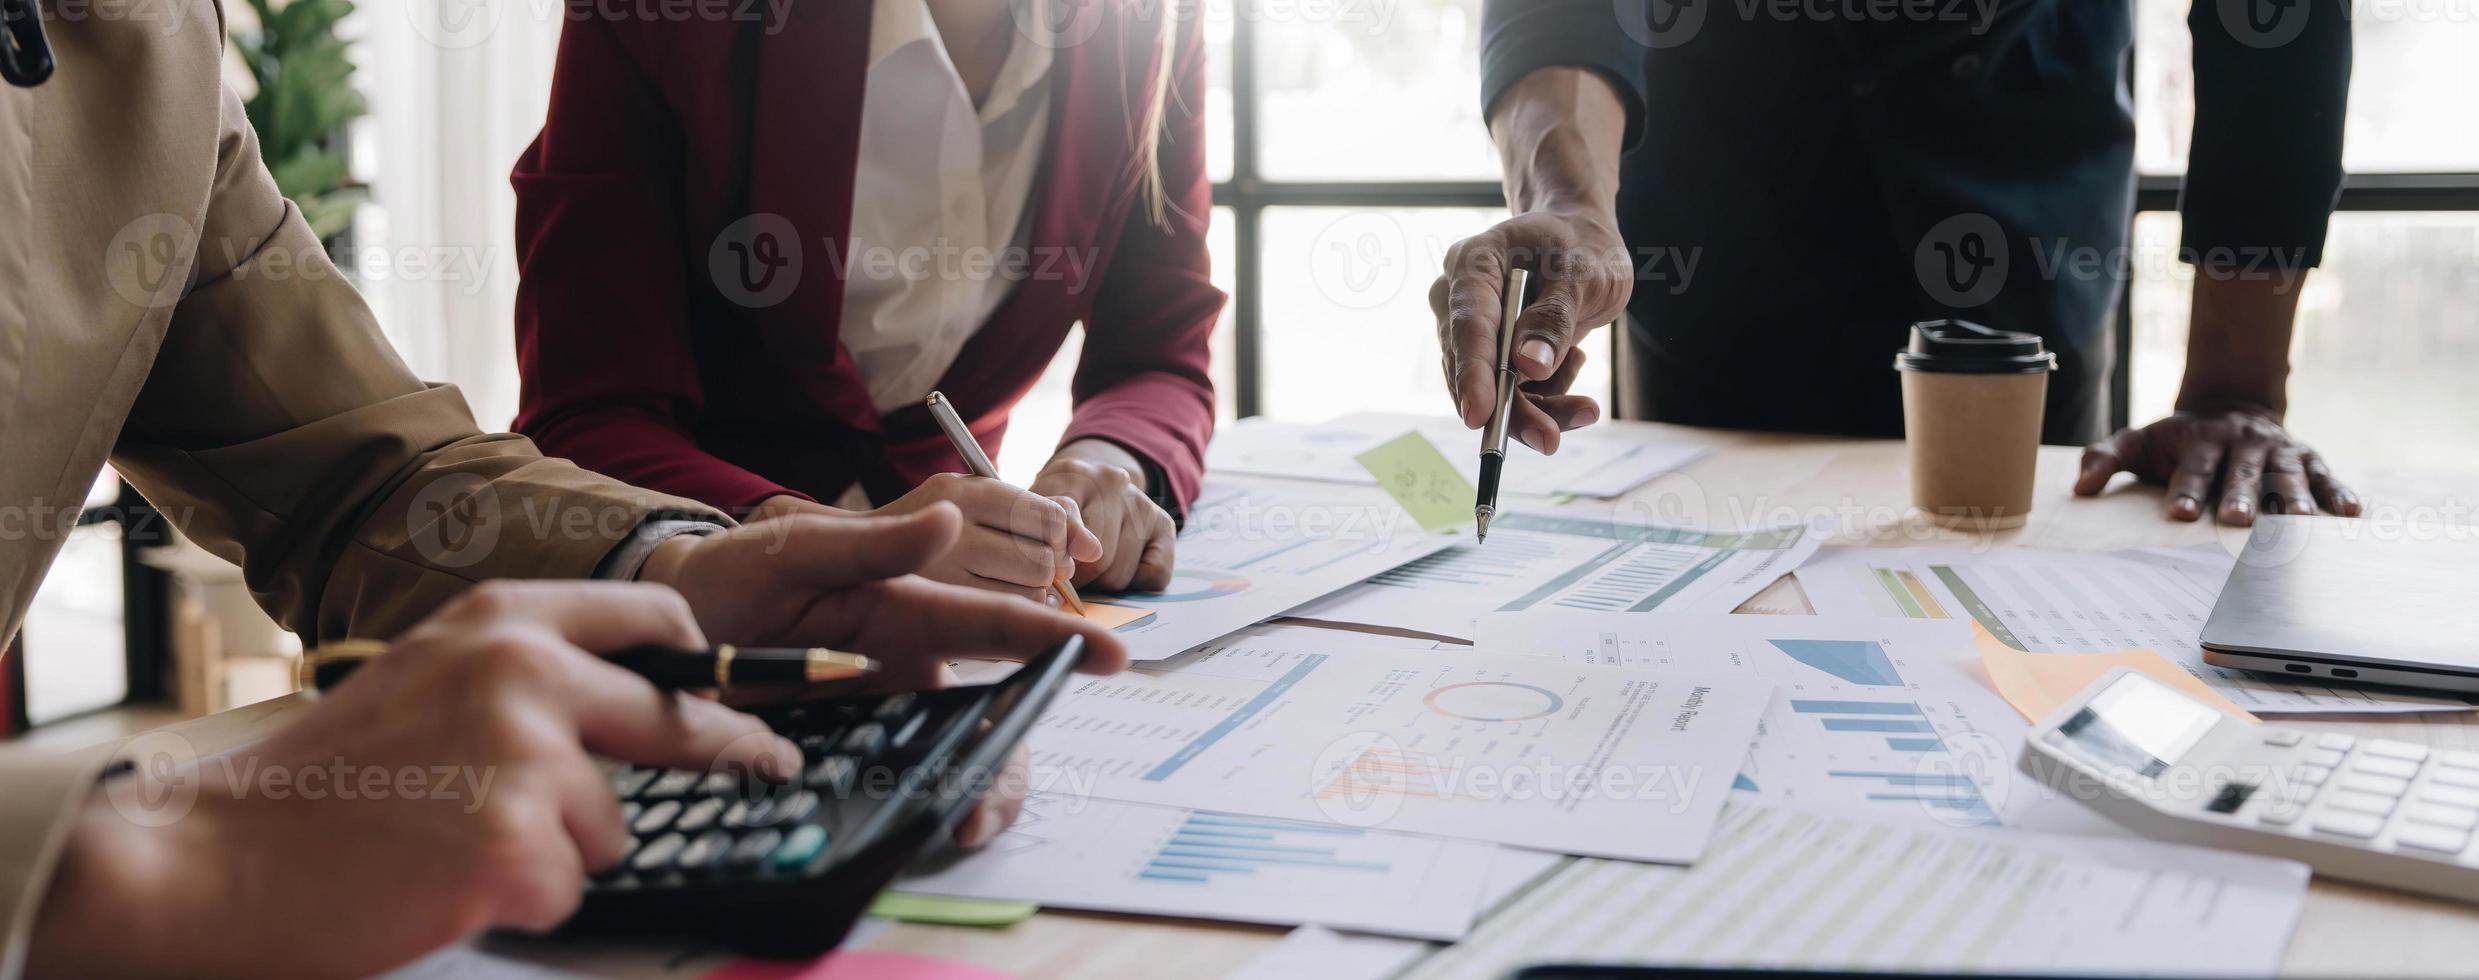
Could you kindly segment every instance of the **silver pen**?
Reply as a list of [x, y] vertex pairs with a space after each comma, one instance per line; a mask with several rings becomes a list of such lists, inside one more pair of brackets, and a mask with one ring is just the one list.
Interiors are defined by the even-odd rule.
[[1500, 479], [1506, 450], [1507, 432], [1520, 380], [1511, 364], [1516, 322], [1523, 309], [1529, 274], [1525, 269], [1509, 270], [1503, 293], [1502, 315], [1497, 340], [1497, 400], [1484, 432], [1475, 513], [1477, 542], [1485, 542], [1487, 529], [1497, 506]]
[[[983, 449], [942, 392], [934, 391], [926, 398], [926, 404], [934, 420], [963, 458], [972, 475], [995, 480], [999, 474]], [[1085, 607], [1078, 593], [1065, 577], [1054, 583], [1066, 607], [1079, 615], [1085, 614]]]

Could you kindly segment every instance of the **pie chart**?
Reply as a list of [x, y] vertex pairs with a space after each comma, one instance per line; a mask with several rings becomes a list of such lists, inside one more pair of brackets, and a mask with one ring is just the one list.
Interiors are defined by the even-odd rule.
[[1206, 600], [1237, 594], [1250, 588], [1250, 581], [1245, 577], [1232, 573], [1207, 570], [1184, 570], [1174, 571], [1169, 587], [1159, 593], [1128, 592], [1109, 597], [1112, 602], [1127, 604], [1154, 604]]
[[1525, 721], [1554, 714], [1563, 707], [1563, 698], [1552, 690], [1529, 684], [1490, 681], [1458, 683], [1432, 689], [1425, 697], [1426, 706], [1435, 713], [1457, 719], [1488, 722]]

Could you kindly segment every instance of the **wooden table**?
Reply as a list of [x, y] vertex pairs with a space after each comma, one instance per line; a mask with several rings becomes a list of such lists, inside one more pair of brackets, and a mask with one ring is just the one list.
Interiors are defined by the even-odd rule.
[[[1647, 437], [1710, 445], [1715, 454], [1629, 494], [1621, 503], [1655, 519], [1727, 528], [1824, 516], [1831, 522], [1830, 544], [1881, 547], [1982, 545], [2059, 550], [2099, 550], [2218, 542], [2234, 551], [2245, 541], [2245, 530], [2171, 522], [2162, 517], [2158, 491], [2124, 482], [2098, 499], [2074, 499], [2070, 492], [2079, 452], [2062, 446], [2043, 449], [2034, 514], [2023, 528], [1975, 536], [1924, 525], [1906, 516], [1907, 474], [1901, 442], [1746, 434], [1634, 423]], [[1284, 932], [1276, 928], [1045, 911], [1007, 930], [898, 925], [872, 940], [870, 947], [964, 960], [1027, 977], [1215, 977], [1229, 972], [1270, 947]], [[2316, 880], [2283, 967], [2289, 975], [2469, 976], [2479, 972], [2479, 908]], [[2393, 477], [2389, 482], [2359, 482], [2377, 520], [2470, 520], [2449, 508], [2445, 488], [2433, 479]], [[2347, 721], [2319, 718], [2284, 722], [2361, 734], [2386, 734], [2451, 748], [2479, 748], [2479, 729], [2467, 713], [2408, 721]]]

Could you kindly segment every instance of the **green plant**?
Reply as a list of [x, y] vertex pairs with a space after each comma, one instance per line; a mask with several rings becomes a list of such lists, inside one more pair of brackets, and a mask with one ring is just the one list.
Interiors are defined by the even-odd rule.
[[367, 190], [352, 183], [345, 158], [333, 146], [347, 123], [368, 113], [366, 100], [352, 85], [353, 65], [348, 57], [348, 43], [336, 34], [337, 23], [354, 10], [352, 0], [248, 0], [258, 22], [254, 30], [235, 31], [232, 39], [257, 88], [246, 104], [246, 113], [260, 140], [262, 156], [282, 193], [296, 203], [313, 231], [324, 241], [342, 233], [350, 223], [355, 207], [367, 199]]

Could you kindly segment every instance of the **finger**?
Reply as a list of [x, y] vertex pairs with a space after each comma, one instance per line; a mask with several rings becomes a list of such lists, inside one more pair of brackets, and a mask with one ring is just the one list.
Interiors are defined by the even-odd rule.
[[2301, 451], [2292, 445], [2273, 449], [2268, 456], [2262, 489], [2263, 513], [2313, 514], [2317, 505], [2309, 487]]
[[963, 532], [949, 554], [949, 561], [978, 577], [1019, 586], [1045, 588], [1056, 580], [1058, 570], [1064, 563], [1064, 555], [1034, 541], [983, 526], [971, 526]]
[[1449, 381], [1456, 394], [1459, 412], [1467, 427], [1476, 428], [1486, 424], [1496, 401], [1496, 373], [1500, 308], [1506, 269], [1503, 240], [1491, 233], [1461, 242], [1449, 254], [1446, 275], [1445, 311], [1440, 323], [1442, 346], [1453, 367]]
[[1082, 507], [1074, 497], [1058, 495], [1049, 498], [1061, 506], [1068, 516], [1070, 524], [1070, 537], [1068, 542], [1067, 555], [1073, 562], [1099, 562], [1103, 552], [1100, 540], [1088, 526]]
[[1560, 445], [1560, 434], [1564, 429], [1557, 419], [1552, 418], [1534, 399], [1518, 398], [1513, 403], [1508, 423], [1509, 433], [1526, 445], [1546, 455], [1555, 453]]
[[952, 478], [945, 496], [961, 508], [968, 523], [1014, 535], [1063, 555], [1067, 552], [1076, 522], [1056, 500], [995, 479], [976, 477]]
[[2252, 525], [2258, 508], [2257, 503], [2270, 445], [2258, 440], [2247, 440], [2231, 449], [2225, 463], [2220, 488], [2219, 520], [2223, 523], [2236, 526]]
[[1099, 580], [1103, 589], [1114, 591], [1126, 590], [1131, 587], [1141, 560], [1146, 529], [1139, 515], [1131, 514], [1121, 521], [1117, 535], [1117, 546], [1106, 560], [1107, 568]]
[[2077, 496], [2097, 496], [2115, 474], [2132, 468], [2141, 448], [2143, 433], [2137, 429], [2125, 428], [2085, 449], [2073, 491]]
[[967, 572], [967, 579], [961, 583], [979, 590], [1020, 597], [1037, 605], [1056, 606], [1061, 602], [1052, 581], [1036, 586], [1028, 586]]
[[[1125, 666], [1128, 656], [1125, 645], [1109, 630], [1087, 620], [1005, 597], [906, 577], [851, 592], [848, 603], [821, 603], [811, 611], [810, 635], [850, 635], [845, 646], [883, 660], [940, 661], [963, 658], [1026, 660], [1076, 635], [1085, 639], [1087, 652], [1080, 670], [1089, 673], [1112, 673]], [[852, 610], [869, 610], [867, 616], [854, 616]]]
[[801, 771], [800, 749], [753, 717], [713, 701], [661, 690], [630, 672], [589, 656], [568, 672], [559, 695], [571, 709], [581, 743], [594, 754], [644, 765], [709, 771], [726, 768], [752, 772], [769, 779], [783, 779]]
[[2208, 498], [2226, 452], [2226, 447], [2217, 441], [2198, 440], [2189, 445], [2182, 454], [2168, 481], [2166, 501], [2167, 516], [2180, 521], [2196, 521], [2202, 514], [2203, 502]]
[[956, 506], [940, 500], [907, 515], [839, 518], [806, 514], [746, 527], [732, 534], [746, 535], [758, 559], [767, 563], [776, 577], [811, 587], [834, 589], [910, 574], [947, 552], [959, 538], [964, 523]]
[[2363, 513], [2363, 503], [2357, 493], [2336, 478], [2319, 454], [2309, 450], [2302, 453], [2302, 464], [2306, 471], [2308, 482], [2315, 502], [2326, 511], [2340, 516], [2357, 517]]
[[1527, 395], [1525, 400], [1539, 410], [1564, 432], [1593, 424], [1600, 419], [1600, 410], [1596, 402], [1587, 396], [1573, 395]]
[[1516, 320], [1512, 365], [1522, 377], [1537, 382], [1551, 378], [1561, 368], [1580, 331], [1576, 320], [1580, 300], [1577, 264], [1560, 256], [1565, 250], [1559, 246], [1550, 246], [1554, 251], [1536, 264], [1543, 270], [1534, 279], [1531, 297]]
[[575, 848], [558, 846], [547, 827], [553, 814], [544, 813], [539, 824], [543, 829], [522, 833], [515, 849], [526, 857], [521, 861], [499, 868], [501, 877], [491, 918], [493, 925], [536, 933], [551, 931], [572, 916], [581, 903], [586, 866]]
[[977, 847], [988, 842], [1015, 822], [1020, 813], [1029, 788], [1028, 757], [1025, 747], [1020, 744], [1010, 754], [955, 835], [957, 842], [962, 847]]
[[1546, 396], [1562, 395], [1568, 392], [1588, 359], [1586, 352], [1580, 348], [1570, 348], [1550, 376], [1544, 379], [1521, 382], [1520, 389], [1523, 393]]
[[491, 619], [538, 626], [568, 644], [587, 651], [604, 652], [641, 644], [696, 649], [707, 645], [687, 601], [668, 586], [647, 582], [495, 580], [469, 589], [439, 617], [446, 624]]
[[1116, 590], [1124, 587], [1124, 579], [1114, 585], [1108, 572], [1123, 550], [1133, 544], [1125, 539], [1124, 518], [1099, 522], [1100, 526], [1093, 528], [1102, 546], [1100, 556], [1093, 562], [1080, 566], [1075, 585], [1089, 585], [1106, 590]]
[[1156, 508], [1147, 517], [1148, 533], [1131, 586], [1142, 591], [1157, 592], [1169, 588], [1175, 564], [1176, 527], [1167, 514]]
[[630, 832], [623, 820], [617, 798], [608, 780], [594, 763], [579, 752], [576, 757], [552, 768], [548, 775], [552, 791], [559, 801], [563, 826], [574, 845], [581, 867], [587, 870], [603, 870], [620, 860]]

